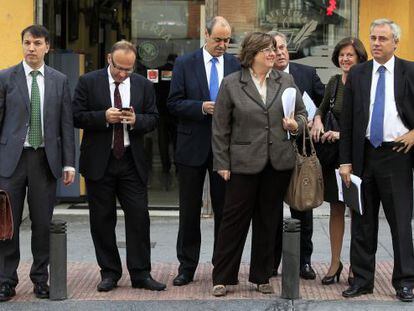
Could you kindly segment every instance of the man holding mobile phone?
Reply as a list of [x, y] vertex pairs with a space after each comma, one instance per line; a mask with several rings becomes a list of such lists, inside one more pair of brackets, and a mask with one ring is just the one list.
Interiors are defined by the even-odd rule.
[[137, 74], [133, 74], [136, 57], [136, 47], [127, 41], [120, 41], [114, 44], [108, 57], [109, 67], [80, 76], [74, 97], [74, 125], [84, 130], [81, 148], [80, 165], [80, 172], [85, 177], [90, 213], [91, 232], [102, 279], [97, 287], [98, 291], [105, 292], [114, 289], [122, 275], [122, 266], [116, 242], [115, 230], [117, 217], [116, 210], [116, 197], [125, 214], [127, 266], [130, 276], [132, 287], [154, 290], [163, 290], [166, 286], [151, 278], [149, 219], [147, 193], [147, 170], [145, 160], [143, 142], [144, 134], [155, 129], [158, 118], [158, 114], [155, 103], [155, 94], [152, 83]]

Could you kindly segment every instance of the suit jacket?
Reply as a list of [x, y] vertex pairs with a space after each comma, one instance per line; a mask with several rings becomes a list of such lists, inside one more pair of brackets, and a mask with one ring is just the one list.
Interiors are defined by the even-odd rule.
[[[202, 48], [192, 53], [177, 58], [174, 66], [170, 92], [167, 105], [170, 112], [178, 118], [177, 135], [177, 142], [175, 160], [178, 163], [190, 166], [200, 166], [206, 161], [211, 149], [211, 115], [206, 115], [202, 113], [202, 102], [210, 100], [208, 81], [206, 76]], [[229, 54], [224, 54], [224, 76], [236, 71], [240, 70], [240, 65], [238, 60], [233, 56]]]
[[[340, 164], [352, 163], [354, 174], [361, 176], [363, 171], [364, 149], [365, 139], [369, 118], [370, 96], [372, 77], [373, 60], [360, 64], [352, 67], [345, 86], [343, 106], [340, 122], [341, 123], [340, 156]], [[413, 93], [412, 80], [414, 77], [414, 63], [395, 57], [394, 80], [394, 91], [397, 111], [404, 125], [410, 130], [414, 128], [414, 116]]]
[[[81, 174], [86, 178], [93, 180], [98, 180], [103, 177], [110, 157], [113, 137], [113, 124], [107, 124], [105, 113], [108, 108], [112, 107], [108, 74], [107, 68], [88, 73], [80, 77], [76, 88], [73, 103], [73, 109], [74, 123], [75, 127], [83, 129], [83, 135], [80, 149], [81, 153], [79, 166]], [[155, 93], [152, 83], [143, 77], [137, 74], [130, 75], [131, 95], [130, 105], [133, 107], [136, 114], [136, 122], [133, 128], [128, 127], [130, 146], [137, 171], [144, 184], [147, 182], [147, 168], [144, 154], [143, 141], [144, 134], [155, 129], [158, 119], [158, 113], [156, 107]]]
[[[252, 79], [249, 69], [244, 68], [240, 71], [230, 75], [223, 80], [218, 96], [214, 113], [212, 131], [213, 131], [212, 144], [214, 156], [214, 170], [230, 170], [235, 173], [248, 174], [254, 174], [263, 170], [269, 160], [276, 171], [292, 169], [295, 163], [295, 154], [291, 139], [287, 139], [287, 133], [282, 126], [282, 120], [284, 115], [281, 96], [286, 88], [294, 87], [300, 95], [291, 75], [280, 71], [272, 70], [267, 81], [267, 87], [266, 106], [262, 101], [258, 91]], [[295, 118], [301, 129], [304, 124], [299, 115], [306, 116], [306, 110], [301, 96], [296, 96]]]
[[306, 92], [314, 102], [318, 108], [323, 99], [324, 95], [325, 87], [316, 72], [315, 68], [306, 65], [290, 62], [289, 65], [289, 73], [293, 76], [295, 83], [298, 87], [302, 95], [306, 90]]
[[[46, 65], [45, 64], [44, 74], [45, 90], [43, 107], [43, 130], [45, 150], [47, 161], [53, 175], [57, 180], [62, 174], [62, 166], [75, 166], [75, 157], [74, 134], [70, 94], [67, 77], [63, 74]], [[26, 136], [29, 128], [30, 110], [30, 100], [27, 85], [27, 81], [22, 63], [4, 70], [0, 71], [0, 176], [8, 178], [14, 173], [22, 152]]]

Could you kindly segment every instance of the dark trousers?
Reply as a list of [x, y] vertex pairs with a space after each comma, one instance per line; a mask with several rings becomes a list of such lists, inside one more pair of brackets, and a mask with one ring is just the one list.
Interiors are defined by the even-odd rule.
[[198, 167], [193, 167], [177, 164], [179, 185], [179, 229], [177, 241], [177, 257], [180, 263], [179, 272], [191, 277], [193, 276], [198, 265], [201, 241], [200, 220], [202, 201], [203, 188], [206, 172], [209, 171], [211, 201], [214, 214], [214, 230], [215, 244], [222, 216], [222, 211], [224, 203], [225, 187], [225, 182], [217, 173], [212, 171], [212, 160], [211, 155], [205, 165]]
[[[306, 264], [311, 264], [311, 257], [313, 250], [312, 236], [313, 234], [313, 210], [303, 212], [294, 210], [295, 209], [290, 208], [291, 218], [297, 219], [301, 221], [300, 244], [300, 267], [302, 267]], [[282, 239], [283, 231], [282, 224], [280, 224], [279, 229], [276, 235], [275, 250], [274, 269], [278, 269], [281, 261], [282, 249]], [[280, 220], [283, 222], [283, 219]]]
[[15, 171], [10, 178], [0, 177], [0, 188], [9, 193], [12, 208], [14, 225], [14, 235], [11, 241], [0, 241], [0, 283], [8, 283], [13, 286], [16, 286], [18, 282], [17, 270], [20, 258], [19, 241], [19, 229], [22, 219], [22, 214], [24, 206], [24, 200], [27, 192], [27, 198], [31, 223], [31, 229], [32, 233], [31, 242], [31, 247], [33, 258], [33, 263], [30, 272], [30, 277], [33, 283], [42, 283], [48, 281], [49, 247], [49, 227], [53, 212], [56, 195], [56, 180], [52, 174], [49, 167], [44, 148], [35, 149], [24, 149]]
[[362, 216], [356, 213], [353, 214], [351, 234], [351, 262], [356, 284], [366, 287], [374, 287], [375, 260], [378, 238], [378, 217], [379, 207], [381, 202], [391, 230], [394, 256], [394, 266], [392, 278], [392, 285], [396, 288], [403, 286], [414, 287], [414, 255], [411, 224], [413, 205], [413, 173], [411, 163], [410, 154], [398, 153], [390, 148], [382, 147], [375, 149], [367, 142], [365, 146], [365, 152], [364, 169], [362, 177], [362, 183], [364, 199], [364, 212]]
[[262, 172], [253, 175], [237, 174], [233, 173], [227, 183], [225, 205], [223, 211], [223, 217], [212, 262], [214, 266], [213, 273], [213, 285], [234, 285], [238, 283], [238, 275], [241, 258], [249, 228], [252, 220], [252, 246], [249, 281], [258, 284], [267, 284], [273, 268], [275, 236], [281, 224], [280, 220], [283, 216], [283, 199], [289, 183], [291, 171], [276, 171], [269, 163]]
[[176, 135], [176, 122], [173, 116], [167, 115], [160, 115], [159, 123], [157, 131], [158, 131], [158, 143], [163, 172], [167, 174], [170, 170], [171, 166], [170, 145], [172, 145], [175, 151], [177, 133]]
[[116, 242], [115, 226], [117, 221], [116, 208], [116, 199], [117, 197], [125, 215], [125, 222], [127, 266], [131, 279], [136, 280], [146, 278], [150, 273], [151, 268], [150, 257], [150, 248], [149, 217], [146, 185], [138, 175], [131, 152], [128, 148], [125, 155], [119, 160], [111, 156], [103, 178], [99, 180], [86, 179], [86, 183], [89, 206], [91, 233], [95, 248], [97, 260], [101, 270], [101, 278], [111, 278], [118, 281], [122, 275], [122, 265]]

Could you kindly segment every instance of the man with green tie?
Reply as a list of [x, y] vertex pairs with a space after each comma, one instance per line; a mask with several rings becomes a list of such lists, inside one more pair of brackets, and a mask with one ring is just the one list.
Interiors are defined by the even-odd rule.
[[44, 64], [44, 58], [49, 50], [49, 33], [45, 27], [38, 25], [31, 25], [21, 32], [24, 60], [20, 63], [0, 72], [0, 188], [9, 194], [12, 207], [14, 227], [14, 237], [7, 241], [0, 241], [0, 302], [10, 300], [15, 294], [15, 288], [18, 282], [17, 269], [20, 257], [19, 244], [19, 231], [26, 192], [31, 222], [33, 263], [30, 272], [30, 277], [34, 285], [34, 293], [37, 298], [49, 298], [48, 277], [49, 251], [49, 225], [53, 212], [55, 200], [57, 179], [63, 175], [63, 184], [68, 185], [74, 181], [75, 171], [75, 159], [74, 132], [70, 96], [67, 77], [61, 73]]

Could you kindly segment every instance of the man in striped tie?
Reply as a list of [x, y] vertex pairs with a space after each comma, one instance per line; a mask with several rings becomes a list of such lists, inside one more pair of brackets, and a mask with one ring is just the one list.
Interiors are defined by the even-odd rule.
[[177, 143], [175, 157], [175, 161], [178, 172], [179, 188], [179, 207], [180, 211], [179, 230], [177, 241], [177, 256], [180, 263], [178, 275], [172, 283], [176, 286], [185, 285], [192, 281], [198, 262], [201, 242], [200, 219], [204, 179], [207, 171], [209, 172], [211, 201], [214, 214], [215, 226], [214, 230], [216, 237], [221, 218], [224, 201], [224, 181], [212, 168], [211, 125], [215, 102], [220, 84], [224, 76], [241, 69], [239, 63], [234, 56], [226, 53], [231, 37], [231, 28], [228, 22], [222, 17], [217, 16], [206, 23], [205, 39], [206, 43], [202, 48], [178, 58], [175, 62], [167, 105], [171, 114], [178, 118], [177, 135]]
[[400, 40], [400, 28], [395, 22], [385, 19], [380, 19], [373, 22], [370, 29], [370, 43], [373, 60], [352, 67], [348, 77], [345, 89], [343, 109], [341, 117], [340, 164], [340, 173], [345, 184], [349, 186], [351, 173], [362, 177], [363, 205], [363, 215], [354, 213], [352, 218], [351, 263], [355, 278], [352, 286], [342, 293], [346, 298], [372, 293], [374, 288], [375, 256], [377, 245], [379, 207], [381, 202], [391, 230], [394, 255], [394, 268], [392, 278], [392, 284], [396, 291], [397, 298], [408, 303], [413, 300], [414, 272], [414, 255], [411, 223], [413, 210], [413, 180], [411, 148], [414, 144], [414, 122], [413, 87], [414, 63], [398, 58], [394, 54]]
[[24, 60], [17, 65], [0, 72], [0, 189], [6, 190], [9, 194], [12, 208], [14, 225], [14, 235], [11, 241], [0, 241], [0, 301], [6, 301], [15, 295], [15, 288], [18, 282], [17, 269], [19, 262], [19, 229], [26, 192], [31, 221], [33, 262], [30, 272], [30, 278], [34, 285], [34, 293], [37, 298], [49, 298], [48, 277], [49, 251], [49, 226], [54, 207], [57, 181], [63, 174], [63, 184], [68, 185], [74, 181], [75, 171], [75, 157], [74, 134], [70, 96], [67, 77], [44, 63], [44, 58], [49, 49], [49, 33], [45, 27], [38, 25], [31, 25], [21, 32]]

